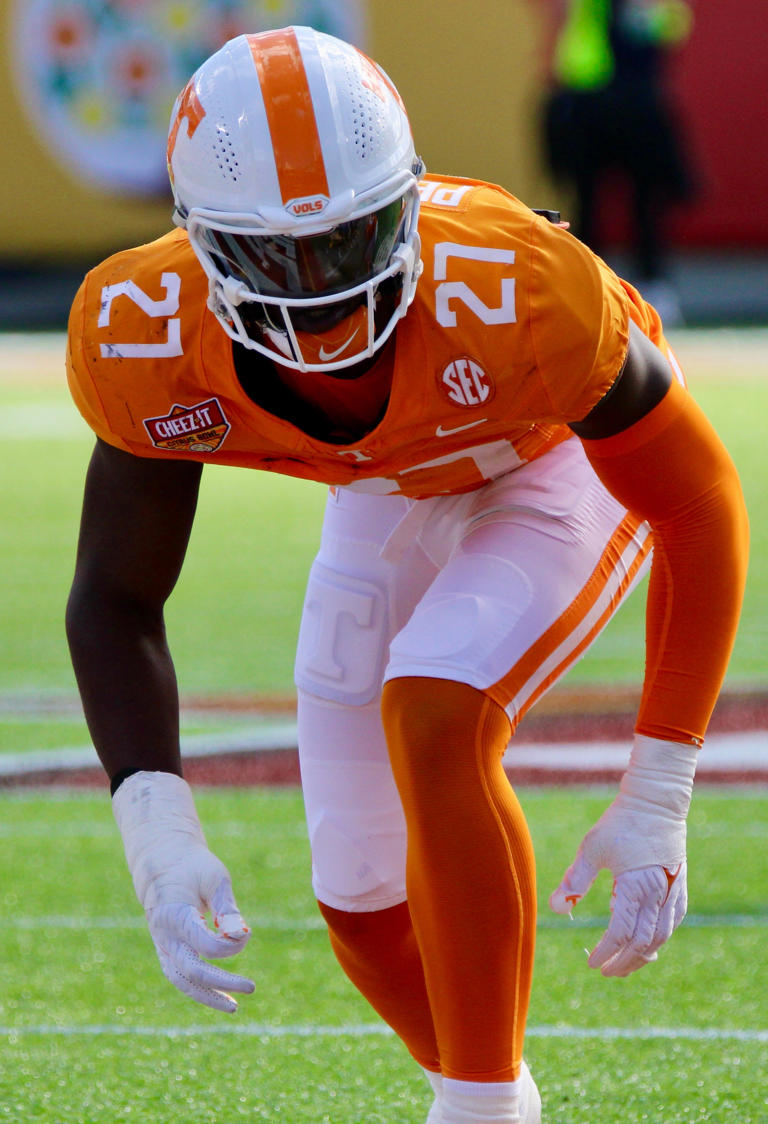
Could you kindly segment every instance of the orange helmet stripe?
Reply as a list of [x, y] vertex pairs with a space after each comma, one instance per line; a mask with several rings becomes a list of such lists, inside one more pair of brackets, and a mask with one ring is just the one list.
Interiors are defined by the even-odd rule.
[[289, 29], [248, 36], [263, 95], [267, 118], [274, 151], [281, 194], [284, 203], [296, 199], [329, 194], [327, 178], [318, 129], [306, 73], [295, 33]]

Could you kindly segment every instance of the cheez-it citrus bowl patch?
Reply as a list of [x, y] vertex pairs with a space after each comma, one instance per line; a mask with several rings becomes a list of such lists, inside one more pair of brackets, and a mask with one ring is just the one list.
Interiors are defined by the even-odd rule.
[[174, 405], [167, 415], [142, 419], [154, 447], [171, 452], [192, 452], [205, 453], [212, 452], [219, 448], [231, 428], [217, 398], [211, 398], [192, 406]]

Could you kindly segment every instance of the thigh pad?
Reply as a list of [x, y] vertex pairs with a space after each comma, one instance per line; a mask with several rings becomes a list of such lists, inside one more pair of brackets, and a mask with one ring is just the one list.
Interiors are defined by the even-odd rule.
[[388, 630], [387, 598], [383, 589], [372, 581], [342, 573], [316, 560], [312, 568], [308, 585], [297, 649], [295, 672], [296, 684], [300, 689], [325, 699], [356, 706], [364, 705], [376, 697], [380, 689], [387, 652]]

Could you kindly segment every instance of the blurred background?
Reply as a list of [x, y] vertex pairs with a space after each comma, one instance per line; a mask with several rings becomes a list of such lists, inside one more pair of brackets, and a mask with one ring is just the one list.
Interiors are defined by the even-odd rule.
[[[0, 185], [0, 329], [61, 329], [81, 274], [111, 251], [150, 239], [169, 229], [170, 207], [164, 164], [165, 135], [172, 99], [201, 60], [234, 33], [303, 22], [352, 40], [385, 66], [405, 97], [419, 149], [431, 170], [496, 181], [532, 206], [556, 208], [577, 225], [579, 218], [578, 186], [546, 149], [553, 103], [565, 138], [579, 137], [571, 122], [574, 89], [582, 104], [612, 84], [624, 56], [598, 26], [612, 7], [609, 0], [459, 0], [201, 0], [0, 0], [0, 103], [4, 108]], [[654, 44], [653, 78], [674, 119], [686, 184], [653, 203], [662, 249], [661, 273], [675, 295], [677, 321], [692, 325], [768, 323], [768, 97], [768, 57], [763, 47], [764, 0], [742, 0], [729, 6], [714, 0], [625, 0], [627, 29], [639, 48], [629, 60], [648, 59], [649, 34]], [[618, 167], [602, 169], [596, 184], [594, 243], [619, 272], [640, 282], [630, 184]], [[628, 132], [621, 130], [647, 169], [663, 164], [659, 135]]]
[[[165, 165], [165, 140], [172, 101], [199, 63], [228, 38], [243, 32], [304, 22], [352, 41], [378, 60], [395, 80], [409, 108], [418, 149], [433, 172], [497, 181], [532, 207], [554, 209], [661, 308], [692, 388], [723, 436], [742, 474], [752, 519], [753, 549], [745, 608], [717, 728], [760, 729], [760, 761], [766, 761], [765, 653], [768, 642], [768, 453], [763, 420], [768, 414], [768, 133], [768, 60], [759, 34], [766, 0], [524, 0], [227, 0], [0, 0], [0, 103], [4, 111], [0, 171], [0, 567], [11, 578], [0, 603], [0, 779], [49, 767], [48, 753], [94, 763], [66, 648], [62, 619], [74, 558], [82, 483], [93, 439], [69, 397], [64, 376], [64, 334], [70, 304], [84, 272], [113, 251], [158, 237], [170, 227], [171, 204]], [[206, 469], [190, 551], [167, 617], [184, 703], [182, 722], [186, 755], [283, 737], [294, 747], [292, 662], [306, 571], [315, 550], [324, 488], [262, 473], [233, 473]], [[573, 736], [575, 713], [607, 715], [630, 731], [642, 672], [644, 597], [638, 596], [611, 623], [596, 647], [538, 707], [530, 723], [556, 721]], [[283, 550], [274, 552], [274, 533], [253, 535], [253, 528], [278, 528]]]

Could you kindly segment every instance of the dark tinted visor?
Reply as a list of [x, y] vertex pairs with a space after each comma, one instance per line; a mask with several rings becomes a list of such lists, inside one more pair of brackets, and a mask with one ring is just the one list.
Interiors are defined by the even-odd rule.
[[342, 292], [370, 279], [388, 267], [394, 248], [400, 242], [407, 201], [402, 197], [376, 211], [341, 224], [328, 232], [303, 237], [250, 235], [225, 232], [206, 227], [199, 228], [199, 237], [221, 273], [243, 282], [253, 291], [266, 296], [301, 298]]

